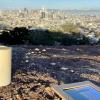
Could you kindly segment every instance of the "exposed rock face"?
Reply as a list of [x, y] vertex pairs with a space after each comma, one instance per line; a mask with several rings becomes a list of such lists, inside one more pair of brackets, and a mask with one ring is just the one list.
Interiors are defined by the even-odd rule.
[[13, 46], [13, 50], [12, 69], [12, 83], [8, 86], [4, 87], [0, 87], [0, 100], [53, 100], [56, 98], [53, 92], [50, 87], [53, 84], [57, 84], [77, 82], [86, 80], [90, 80], [100, 86], [100, 54], [99, 49], [100, 51], [100, 46], [80, 46], [60, 47], [38, 47], [38, 48], [34, 46]]

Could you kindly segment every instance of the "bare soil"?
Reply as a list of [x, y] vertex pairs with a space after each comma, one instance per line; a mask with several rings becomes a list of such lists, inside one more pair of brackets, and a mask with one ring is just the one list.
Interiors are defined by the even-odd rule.
[[54, 100], [55, 96], [53, 92], [50, 87], [53, 85], [51, 84], [61, 84], [66, 83], [64, 84], [78, 82], [89, 80], [95, 84], [99, 86], [100, 86], [100, 46], [69, 46], [63, 47], [65, 46], [56, 47], [52, 47], [44, 46], [46, 47], [40, 46], [12, 46], [13, 50], [12, 65], [12, 81], [10, 85], [9, 86], [1, 87], [0, 88], [0, 100]]

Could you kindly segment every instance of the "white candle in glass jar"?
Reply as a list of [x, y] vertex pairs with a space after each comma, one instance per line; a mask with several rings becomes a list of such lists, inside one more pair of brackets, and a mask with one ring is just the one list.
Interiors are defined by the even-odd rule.
[[4, 46], [0, 46], [0, 86], [5, 86], [10, 84], [11, 82], [11, 65], [12, 53], [12, 49], [9, 47]]

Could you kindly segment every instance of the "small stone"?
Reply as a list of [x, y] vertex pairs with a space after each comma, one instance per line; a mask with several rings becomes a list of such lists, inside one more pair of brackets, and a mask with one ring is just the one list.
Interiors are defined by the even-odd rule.
[[39, 49], [37, 48], [35, 48], [35, 51], [39, 51]]
[[30, 55], [32, 53], [28, 52], [27, 55]]
[[57, 55], [53, 55], [53, 57], [57, 57]]
[[55, 66], [57, 64], [53, 62], [54, 63], [50, 63], [50, 65]]
[[61, 70], [68, 70], [68, 68], [64, 67], [62, 67]]
[[62, 50], [65, 51], [67, 50], [63, 48]]
[[25, 58], [29, 58], [27, 55]]
[[40, 50], [38, 53], [41, 54]]
[[22, 98], [18, 95], [16, 95], [17, 100], [22, 100]]
[[41, 50], [44, 52], [46, 52], [46, 49]]
[[24, 61], [27, 63], [30, 61], [28, 60]]
[[69, 71], [73, 73], [74, 71], [75, 70], [71, 70]]

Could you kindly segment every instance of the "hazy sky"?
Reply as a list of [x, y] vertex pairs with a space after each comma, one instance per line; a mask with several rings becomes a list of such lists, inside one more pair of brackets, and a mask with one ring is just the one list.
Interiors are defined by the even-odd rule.
[[24, 8], [41, 8], [43, 6], [47, 7], [46, 8], [61, 9], [100, 9], [100, 0], [0, 0], [0, 9], [9, 9]]

